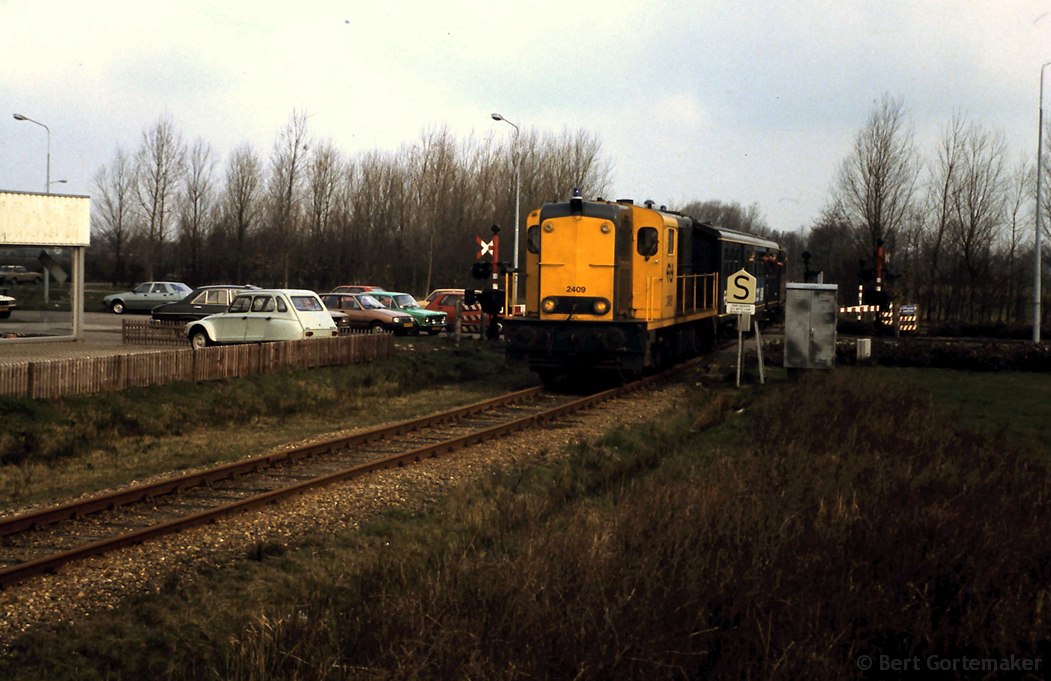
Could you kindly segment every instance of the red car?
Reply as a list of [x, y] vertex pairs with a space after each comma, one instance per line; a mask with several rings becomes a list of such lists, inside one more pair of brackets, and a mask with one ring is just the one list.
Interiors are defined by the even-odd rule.
[[386, 290], [381, 287], [370, 285], [341, 285], [334, 288], [330, 293], [366, 293], [372, 291], [381, 291]]
[[458, 307], [462, 305], [464, 297], [464, 289], [436, 289], [429, 294], [423, 302], [425, 309], [440, 311], [446, 313], [447, 317], [447, 329], [452, 330], [456, 322]]

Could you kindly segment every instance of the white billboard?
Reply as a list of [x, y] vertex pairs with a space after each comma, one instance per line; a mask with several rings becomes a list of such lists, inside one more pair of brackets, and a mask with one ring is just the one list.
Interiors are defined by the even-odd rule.
[[7, 192], [0, 189], [0, 246], [88, 246], [90, 241], [90, 197], [84, 196]]

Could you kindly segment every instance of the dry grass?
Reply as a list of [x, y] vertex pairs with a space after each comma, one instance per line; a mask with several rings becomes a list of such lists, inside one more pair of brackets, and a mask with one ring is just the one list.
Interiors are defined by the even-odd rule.
[[21, 507], [117, 486], [171, 472], [204, 466], [264, 452], [274, 447], [326, 433], [357, 428], [440, 410], [489, 396], [527, 378], [525, 372], [504, 370], [497, 348], [477, 343], [456, 355], [426, 352], [445, 340], [431, 338], [419, 340], [417, 349], [371, 365], [321, 369], [198, 384], [188, 383], [50, 401], [0, 399], [0, 486], [0, 510]]
[[[1051, 574], [1051, 490], [1046, 469], [940, 418], [925, 396], [860, 372], [842, 371], [763, 393], [753, 405], [706, 390], [663, 423], [580, 445], [569, 460], [492, 476], [482, 483], [454, 491], [434, 516], [413, 517], [392, 513], [362, 534], [274, 558], [222, 578], [223, 588], [204, 582], [114, 616], [108, 633], [26, 639], [20, 670], [49, 669], [33, 657], [57, 644], [59, 659], [82, 657], [81, 678], [118, 655], [127, 678], [331, 679], [530, 678], [768, 678], [801, 679], [856, 678], [859, 656], [1045, 657], [1049, 651], [1046, 605]], [[149, 636], [133, 635], [144, 619], [155, 623]], [[696, 426], [723, 424], [703, 433]], [[148, 655], [150, 644], [165, 654]]]

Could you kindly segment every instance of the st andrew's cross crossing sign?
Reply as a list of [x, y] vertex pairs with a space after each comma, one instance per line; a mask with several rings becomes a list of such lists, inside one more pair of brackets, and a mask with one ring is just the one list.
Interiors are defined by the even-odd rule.
[[495, 263], [496, 258], [498, 241], [499, 237], [495, 233], [491, 241], [486, 242], [480, 236], [475, 236], [475, 240], [480, 248], [479, 252], [476, 256], [476, 260], [482, 258], [487, 254], [491, 254]]

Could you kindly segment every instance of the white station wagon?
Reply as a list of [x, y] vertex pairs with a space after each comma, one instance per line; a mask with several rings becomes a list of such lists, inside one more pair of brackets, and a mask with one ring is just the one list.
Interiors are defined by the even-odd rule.
[[332, 316], [316, 293], [308, 290], [275, 289], [271, 290], [249, 290], [237, 295], [226, 312], [210, 315], [199, 320], [188, 323], [185, 328], [192, 347], [196, 349], [218, 344], [251, 343], [336, 337], [340, 334]]

